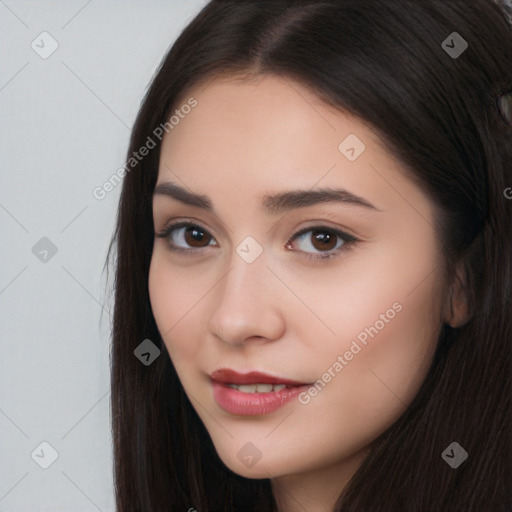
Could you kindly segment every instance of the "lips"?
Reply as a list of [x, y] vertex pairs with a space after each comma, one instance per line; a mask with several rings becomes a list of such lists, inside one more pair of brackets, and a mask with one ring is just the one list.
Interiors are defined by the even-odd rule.
[[264, 384], [277, 386], [282, 385], [289, 387], [296, 386], [303, 386], [309, 384], [309, 383], [278, 377], [268, 374], [256, 371], [243, 374], [227, 368], [223, 368], [215, 371], [210, 374], [210, 378], [215, 382], [226, 385], [230, 384], [239, 386], [244, 385]]
[[213, 396], [218, 406], [225, 411], [233, 415], [244, 416], [252, 416], [268, 414], [272, 413], [291, 401], [311, 385], [309, 384], [256, 371], [243, 374], [227, 368], [223, 368], [213, 372], [210, 376], [212, 386]]

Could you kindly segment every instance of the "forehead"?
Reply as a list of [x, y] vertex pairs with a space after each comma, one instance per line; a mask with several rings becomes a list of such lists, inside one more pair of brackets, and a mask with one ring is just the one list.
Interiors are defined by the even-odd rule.
[[270, 75], [250, 80], [242, 80], [223, 77], [189, 89], [175, 107], [175, 113], [192, 98], [198, 103], [193, 109], [182, 109], [179, 122], [164, 138], [161, 153], [158, 182], [175, 181], [211, 198], [218, 204], [221, 200], [247, 208], [249, 203], [270, 192], [298, 189], [329, 188], [343, 188], [366, 199], [383, 211], [409, 198], [401, 207], [410, 213], [412, 203], [424, 209], [424, 216], [430, 216], [430, 204], [424, 194], [408, 176], [407, 171], [394, 157], [368, 123], [359, 118], [325, 103], [308, 88], [290, 79]]
[[[318, 95], [305, 85], [284, 77], [272, 75], [250, 77], [224, 76], [209, 80], [184, 91], [175, 107], [178, 111], [192, 96], [199, 103], [187, 117], [195, 121], [182, 122], [172, 130], [173, 137], [165, 137], [178, 141], [178, 134], [187, 134], [186, 126], [201, 123], [205, 129], [209, 129], [211, 139], [220, 138], [231, 128], [230, 137], [237, 136], [247, 138], [252, 134], [255, 140], [273, 146], [282, 145], [288, 141], [310, 139], [323, 133], [338, 136], [346, 130], [357, 132], [359, 136], [375, 144], [383, 144], [378, 134], [369, 123], [341, 109], [325, 103]], [[272, 137], [277, 131], [282, 136], [277, 139]]]
[[[306, 165], [315, 175], [322, 169], [327, 170], [344, 156], [340, 151], [340, 143], [348, 139], [356, 142], [358, 153], [363, 147], [366, 155], [392, 160], [375, 131], [363, 120], [326, 104], [307, 87], [285, 78], [269, 75], [252, 80], [224, 77], [194, 87], [185, 92], [175, 107], [177, 114], [192, 97], [197, 103], [193, 109], [186, 108], [187, 113], [173, 118], [180, 122], [164, 137], [162, 152], [164, 161], [171, 157], [173, 164], [189, 164], [191, 171], [194, 163], [205, 169], [212, 169], [220, 160], [224, 169], [231, 167], [247, 172], [251, 168], [279, 170], [278, 175], [291, 171], [296, 173]], [[345, 156], [341, 163], [349, 163]], [[357, 167], [355, 162], [348, 167]]]

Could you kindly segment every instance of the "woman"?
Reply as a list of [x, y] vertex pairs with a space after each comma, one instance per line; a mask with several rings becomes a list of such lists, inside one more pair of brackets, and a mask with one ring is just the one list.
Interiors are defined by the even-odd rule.
[[512, 208], [510, 199], [512, 148], [509, 93], [512, 89], [512, 30], [504, 6], [490, 1], [331, 0], [327, 1], [212, 1], [206, 5], [175, 42], [152, 81], [133, 128], [114, 239], [117, 255], [112, 357], [112, 398], [116, 496], [118, 511], [461, 511], [510, 511], [510, 387]]

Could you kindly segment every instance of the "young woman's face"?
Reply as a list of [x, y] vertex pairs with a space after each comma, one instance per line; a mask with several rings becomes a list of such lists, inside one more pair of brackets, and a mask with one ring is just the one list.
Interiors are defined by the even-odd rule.
[[[258, 81], [242, 83], [218, 79], [206, 87], [189, 91], [198, 104], [180, 110], [179, 120], [164, 138], [156, 192], [153, 199], [154, 228], [157, 235], [173, 224], [166, 238], [155, 237], [149, 277], [151, 305], [161, 335], [189, 399], [205, 425], [223, 462], [236, 473], [252, 478], [280, 477], [333, 468], [337, 471], [362, 458], [371, 443], [400, 416], [416, 394], [431, 363], [443, 318], [443, 262], [434, 229], [434, 206], [361, 120], [329, 108], [307, 89], [294, 82], [268, 76]], [[266, 374], [244, 379], [250, 371]], [[285, 387], [287, 380], [304, 385]], [[201, 200], [190, 201], [191, 194], [201, 196]], [[238, 390], [227, 383], [243, 385]]]

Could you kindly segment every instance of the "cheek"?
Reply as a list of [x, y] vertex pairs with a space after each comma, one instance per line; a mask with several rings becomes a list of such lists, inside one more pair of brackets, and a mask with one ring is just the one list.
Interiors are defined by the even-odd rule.
[[[351, 359], [347, 362], [330, 391], [329, 402], [337, 404], [341, 420], [346, 411], [350, 411], [352, 418], [351, 423], [357, 430], [362, 439], [371, 439], [390, 426], [406, 409], [418, 391], [426, 376], [436, 348], [441, 325], [439, 319], [439, 281], [432, 280], [408, 295], [388, 293], [387, 299], [380, 304], [385, 307], [378, 308], [377, 303], [368, 307], [373, 313], [373, 318], [360, 326], [359, 330], [343, 348]], [[400, 297], [399, 302], [400, 307], [393, 310], [393, 314], [386, 308], [396, 297]], [[388, 321], [378, 319], [381, 312]]]
[[384, 386], [388, 386], [391, 392], [396, 389], [396, 398], [405, 402], [410, 401], [424, 378], [433, 357], [437, 344], [441, 328], [440, 316], [440, 302], [435, 291], [437, 287], [434, 282], [434, 290], [428, 289], [402, 299], [403, 310], [389, 324], [381, 340], [373, 346], [365, 361]]
[[173, 361], [178, 369], [182, 362], [193, 361], [201, 351], [201, 341], [203, 337], [204, 328], [198, 320], [202, 314], [207, 292], [214, 286], [216, 281], [207, 275], [203, 278], [194, 277], [194, 272], [188, 271], [170, 263], [161, 251], [154, 251], [149, 271], [148, 282], [148, 288], [152, 310], [160, 334]]
[[[204, 384], [199, 384], [201, 378], [206, 377], [198, 374], [198, 369], [204, 367], [213, 360], [212, 353], [217, 353], [212, 346], [209, 350], [205, 347], [206, 331], [205, 321], [208, 317], [207, 307], [214, 287], [219, 281], [219, 276], [207, 271], [200, 272], [192, 267], [184, 268], [169, 261], [164, 251], [154, 251], [148, 277], [148, 288], [152, 310], [161, 337], [184, 390], [200, 417], [208, 400], [205, 394]], [[203, 422], [208, 425], [209, 417], [202, 417]]]
[[[381, 432], [400, 416], [417, 393], [426, 376], [436, 348], [441, 326], [440, 316], [443, 290], [443, 280], [439, 269], [433, 270], [437, 256], [434, 243], [425, 243], [418, 251], [410, 250], [404, 264], [393, 245], [388, 251], [379, 248], [379, 258], [359, 258], [346, 265], [330, 283], [325, 279], [301, 282], [304, 292], [309, 289], [310, 306], [315, 304], [315, 311], [334, 332], [330, 333], [317, 324], [301, 337], [309, 346], [304, 354], [303, 365], [315, 366], [321, 390], [312, 397], [307, 408], [318, 411], [326, 407], [336, 419], [335, 424], [352, 425], [354, 436], [369, 439]], [[324, 333], [319, 341], [318, 332]], [[408, 247], [405, 242], [400, 248]]]
[[386, 344], [391, 349], [405, 339], [414, 340], [404, 348], [405, 352], [416, 349], [421, 351], [425, 343], [422, 338], [435, 338], [439, 327], [440, 305], [443, 291], [440, 270], [434, 266], [438, 257], [433, 241], [426, 237], [422, 240], [415, 239], [411, 242], [400, 241], [368, 248], [349, 255], [337, 265], [298, 273], [297, 268], [281, 266], [277, 268], [277, 273], [293, 292], [288, 301], [283, 298], [278, 306], [286, 309], [287, 328], [291, 331], [290, 338], [307, 350], [314, 350], [318, 362], [325, 365], [339, 354], [349, 350], [354, 339], [361, 342], [362, 354]]

